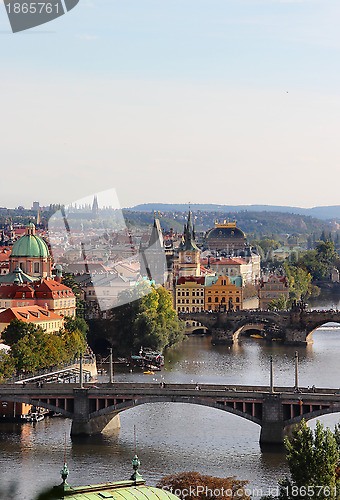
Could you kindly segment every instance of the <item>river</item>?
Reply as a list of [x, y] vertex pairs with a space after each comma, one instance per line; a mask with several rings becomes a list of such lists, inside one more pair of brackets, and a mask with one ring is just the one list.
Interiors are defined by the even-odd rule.
[[[261, 488], [263, 494], [267, 494], [270, 487], [275, 487], [279, 478], [288, 472], [283, 452], [261, 452], [259, 444], [259, 426], [251, 422], [218, 409], [178, 403], [159, 403], [143, 405], [121, 413], [121, 429], [113, 433], [72, 441], [70, 437], [71, 420], [59, 418], [48, 418], [36, 424], [0, 424], [0, 488], [7, 491], [2, 498], [10, 499], [9, 487], [16, 492], [15, 498], [30, 499], [45, 486], [58, 484], [65, 454], [70, 471], [69, 484], [76, 485], [127, 479], [132, 473], [131, 460], [134, 454], [134, 425], [136, 425], [137, 452], [141, 461], [141, 474], [152, 486], [164, 475], [190, 470], [221, 477], [235, 476], [239, 479], [248, 480], [250, 489]], [[284, 346], [277, 342], [269, 344], [260, 339], [244, 338], [241, 343], [232, 347], [211, 345], [209, 337], [190, 337], [178, 348], [167, 354], [164, 370], [153, 375], [145, 375], [141, 373], [115, 373], [115, 380], [137, 382], [186, 382], [240, 384], [269, 384], [269, 359], [272, 354], [274, 361], [274, 385], [294, 385], [294, 359], [295, 347]], [[314, 345], [299, 348], [299, 385], [339, 388], [340, 384], [340, 328], [324, 327], [314, 332]], [[338, 419], [338, 414], [321, 417], [321, 421], [332, 428]]]

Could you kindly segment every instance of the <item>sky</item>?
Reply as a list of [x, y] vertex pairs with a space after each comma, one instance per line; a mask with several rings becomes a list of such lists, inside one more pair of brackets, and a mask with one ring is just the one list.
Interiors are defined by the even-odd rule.
[[151, 202], [178, 203], [267, 204], [308, 207], [340, 204], [340, 3], [335, 0], [81, 0], [79, 4], [64, 16], [39, 27], [12, 34], [4, 6], [0, 4], [0, 206], [31, 206], [33, 201], [47, 203], [68, 203], [100, 191], [114, 188], [122, 207]]

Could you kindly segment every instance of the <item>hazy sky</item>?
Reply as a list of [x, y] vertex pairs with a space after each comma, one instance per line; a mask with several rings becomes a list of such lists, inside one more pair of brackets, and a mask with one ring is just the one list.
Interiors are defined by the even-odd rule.
[[1, 71], [0, 94], [1, 187], [0, 206], [31, 206], [32, 201], [67, 203], [97, 191], [115, 188], [122, 207], [145, 202], [180, 202], [242, 204], [254, 203], [305, 206], [340, 204], [340, 1], [334, 0], [80, 0], [80, 4], [67, 14], [45, 25], [12, 35], [4, 7], [0, 4], [0, 55]]

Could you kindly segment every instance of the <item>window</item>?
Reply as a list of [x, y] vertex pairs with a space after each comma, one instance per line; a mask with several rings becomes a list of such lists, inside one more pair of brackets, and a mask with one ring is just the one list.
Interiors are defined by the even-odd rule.
[[240, 298], [238, 297], [236, 297], [236, 303], [239, 303], [240, 302]]
[[210, 297], [208, 297], [208, 303], [211, 303], [212, 302], [212, 298]]
[[35, 262], [34, 265], [34, 273], [39, 273], [40, 271], [40, 267], [39, 262]]
[[193, 291], [192, 294], [192, 296], [195, 296], [195, 291]]
[[219, 298], [217, 297], [215, 297], [215, 303], [218, 303], [219, 302]]

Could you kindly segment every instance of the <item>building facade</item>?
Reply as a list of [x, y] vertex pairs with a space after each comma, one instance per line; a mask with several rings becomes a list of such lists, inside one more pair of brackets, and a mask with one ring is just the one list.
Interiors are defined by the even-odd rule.
[[243, 309], [243, 293], [242, 282], [240, 278], [236, 278], [233, 280], [226, 276], [220, 275], [222, 276], [215, 277], [211, 276], [206, 278], [205, 289], [205, 311], [226, 311], [230, 310], [237, 311]]
[[286, 276], [278, 275], [272, 275], [262, 279], [259, 286], [259, 308], [262, 310], [267, 310], [270, 303], [273, 300], [279, 299], [282, 294], [287, 301], [289, 297], [289, 285], [288, 280]]

